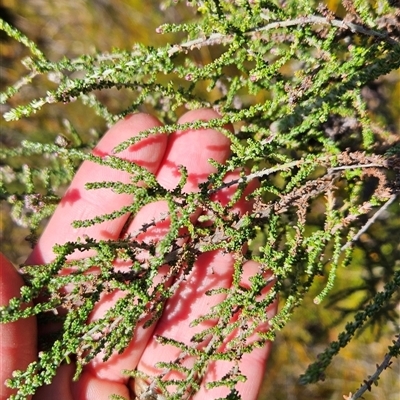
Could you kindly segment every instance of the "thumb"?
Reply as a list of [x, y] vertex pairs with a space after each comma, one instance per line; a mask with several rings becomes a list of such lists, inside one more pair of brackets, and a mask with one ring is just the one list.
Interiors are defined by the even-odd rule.
[[[5, 381], [12, 376], [12, 372], [17, 369], [25, 369], [29, 363], [33, 361], [36, 357], [36, 342], [37, 338], [36, 327], [36, 321], [34, 317], [26, 318], [14, 322], [2, 323], [0, 325], [0, 399], [5, 399], [12, 395], [15, 391], [5, 386]], [[0, 306], [4, 306], [8, 304], [9, 300], [14, 297], [18, 297], [20, 292], [20, 288], [23, 284], [22, 278], [11, 263], [0, 252]]]

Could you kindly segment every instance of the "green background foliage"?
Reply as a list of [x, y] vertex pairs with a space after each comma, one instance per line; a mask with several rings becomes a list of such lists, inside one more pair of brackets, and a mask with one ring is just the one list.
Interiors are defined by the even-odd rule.
[[[281, 312], [274, 322], [277, 336], [259, 399], [338, 399], [357, 389], [383, 359], [398, 332], [400, 207], [398, 203], [399, 177], [398, 145], [400, 134], [400, 47], [399, 8], [386, 2], [328, 1], [324, 6], [312, 1], [210, 1], [173, 4], [150, 1], [101, 1], [63, 2], [31, 0], [22, 3], [7, 0], [2, 7], [3, 18], [30, 38], [29, 46], [1, 33], [1, 58], [2, 112], [8, 122], [1, 122], [2, 158], [1, 214], [2, 252], [21, 265], [29, 252], [30, 245], [40, 233], [76, 169], [108, 126], [128, 113], [139, 110], [155, 114], [172, 130], [176, 119], [188, 109], [213, 106], [235, 126], [231, 159], [209, 183], [217, 190], [226, 171], [246, 166], [262, 180], [254, 213], [240, 224], [223, 210], [213, 209], [217, 223], [232, 239], [216, 241], [215, 247], [227, 247], [238, 253], [244, 241], [250, 239], [249, 257], [271, 268], [277, 277]], [[326, 371], [323, 383], [320, 368], [305, 370], [327, 351], [342, 332], [352, 331], [364, 309], [368, 318], [349, 345], [343, 346]], [[396, 373], [400, 367], [396, 359], [371, 392], [364, 395], [366, 399], [395, 399], [400, 389]], [[200, 197], [187, 199], [189, 205], [200, 204], [207, 209], [212, 208], [205, 190]], [[112, 261], [111, 251], [122, 243], [99, 249], [104, 265]], [[165, 193], [153, 184], [157, 196], [170, 200], [182, 193]], [[205, 232], [193, 231], [193, 242], [201, 245]], [[45, 281], [29, 269], [32, 281], [43, 287]], [[232, 299], [245, 306], [245, 297], [238, 292]], [[379, 211], [379, 216], [365, 232], [366, 223]], [[377, 293], [393, 291], [384, 302]], [[152, 199], [149, 195], [141, 194], [141, 205]], [[334, 22], [344, 19], [348, 25], [341, 28]], [[264, 283], [254, 282], [254, 294]], [[265, 305], [258, 304], [259, 319]], [[223, 123], [216, 121], [209, 123], [216, 128]], [[351, 335], [340, 338], [344, 345]], [[35, 294], [34, 284], [27, 297]], [[300, 382], [319, 381], [306, 386]], [[221, 320], [229, 317], [220, 311]], [[152, 178], [139, 171], [149, 182]], [[59, 254], [71, 250], [63, 247]]]

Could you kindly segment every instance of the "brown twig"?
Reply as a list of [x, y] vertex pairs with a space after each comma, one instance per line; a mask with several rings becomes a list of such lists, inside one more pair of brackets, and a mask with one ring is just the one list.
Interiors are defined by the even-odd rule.
[[[377, 365], [377, 368], [374, 374], [368, 378], [356, 393], [352, 394], [350, 392], [349, 396], [342, 396], [347, 400], [355, 400], [360, 398], [367, 390], [371, 390], [371, 386], [377, 381], [380, 375], [384, 370], [390, 366], [393, 355], [389, 353], [385, 355], [383, 362], [379, 365]], [[400, 347], [400, 335], [398, 335], [395, 343], [394, 341], [394, 346]]]
[[[344, 29], [348, 29], [354, 33], [358, 32], [364, 35], [371, 36], [384, 40], [393, 45], [399, 44], [399, 42], [391, 38], [388, 34], [379, 32], [348, 21], [317, 16], [311, 16], [307, 17], [302, 17], [291, 20], [281, 21], [271, 23], [263, 27], [260, 28], [256, 31], [264, 31], [278, 28], [285, 27], [308, 24], [315, 24], [330, 25], [339, 28]], [[269, 19], [269, 17], [261, 13], [261, 17], [265, 19]]]
[[341, 251], [343, 251], [350, 247], [353, 243], [357, 242], [363, 233], [365, 233], [368, 229], [377, 219], [389, 206], [393, 203], [397, 196], [397, 194], [393, 194], [386, 202], [366, 223], [357, 233], [356, 235], [344, 245], [342, 246]]
[[[306, 160], [302, 159], [293, 161], [287, 163], [281, 164], [246, 175], [228, 182], [223, 183], [222, 185], [216, 188], [208, 190], [210, 195], [222, 189], [230, 187], [237, 184], [246, 183], [256, 178], [265, 177], [274, 173], [287, 170], [304, 164], [308, 162], [314, 162], [319, 165], [324, 165], [324, 162], [329, 161], [330, 157], [324, 157], [317, 160]], [[373, 163], [369, 163], [365, 164], [359, 163], [357, 164], [340, 166], [327, 169], [327, 173], [330, 174], [336, 171], [349, 169], [364, 168], [386, 168], [385, 164]]]
[[[317, 16], [310, 16], [308, 17], [302, 17], [290, 20], [273, 22], [261, 27], [249, 31], [244, 34], [248, 36], [258, 32], [263, 32], [284, 27], [311, 24], [330, 25], [342, 29], [347, 29], [354, 33], [360, 33], [367, 36], [371, 36], [377, 38], [387, 41], [390, 45], [399, 45], [398, 41], [392, 38], [386, 33], [382, 33], [351, 22], [337, 19], [333, 19]], [[187, 51], [196, 48], [222, 43], [226, 44], [234, 40], [234, 35], [226, 35], [219, 33], [214, 33], [207, 37], [194, 39], [184, 43], [175, 45], [168, 51], [168, 55], [171, 56], [176, 53], [183, 50]], [[262, 14], [259, 15], [264, 19], [269, 19], [268, 15]]]

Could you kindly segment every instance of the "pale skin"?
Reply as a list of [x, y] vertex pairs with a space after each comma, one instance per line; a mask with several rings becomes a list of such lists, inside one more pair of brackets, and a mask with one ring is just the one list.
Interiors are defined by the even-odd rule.
[[[190, 327], [190, 321], [206, 313], [223, 299], [223, 295], [206, 296], [205, 292], [211, 288], [222, 287], [229, 288], [232, 282], [233, 256], [220, 250], [202, 254], [197, 260], [190, 276], [167, 302], [163, 314], [158, 323], [145, 330], [141, 325], [136, 328], [133, 340], [123, 354], [113, 356], [106, 362], [99, 356], [86, 366], [78, 382], [72, 382], [74, 364], [62, 365], [52, 384], [39, 389], [33, 400], [59, 399], [68, 400], [107, 400], [113, 394], [133, 398], [132, 383], [121, 371], [137, 369], [151, 376], [161, 372], [154, 367], [154, 362], [175, 360], [180, 354], [176, 347], [160, 345], [154, 338], [160, 335], [190, 344], [193, 335], [216, 321], [209, 321], [194, 327]], [[70, 224], [75, 220], [82, 220], [108, 213], [132, 202], [131, 195], [115, 193], [108, 189], [87, 191], [84, 187], [85, 183], [108, 180], [130, 183], [130, 174], [86, 161], [82, 165], [32, 253], [26, 263], [32, 265], [50, 262], [54, 259], [53, 246], [87, 235], [96, 239], [118, 239], [129, 215], [86, 228], [74, 229]], [[118, 157], [139, 164], [155, 174], [160, 184], [169, 189], [175, 188], [180, 178], [179, 165], [186, 166], [188, 173], [188, 179], [184, 191], [198, 191], [198, 185], [216, 170], [207, 160], [212, 159], [224, 164], [230, 154], [230, 142], [222, 133], [212, 129], [177, 131], [171, 135], [154, 135], [119, 153]], [[15, 369], [23, 369], [37, 357], [37, 330], [35, 318], [30, 318], [12, 323], [0, 325], [0, 381], [4, 382]], [[103, 157], [110, 153], [116, 145], [146, 129], [161, 125], [156, 118], [146, 114], [135, 114], [119, 122], [106, 133], [94, 150], [94, 154]], [[256, 400], [261, 384], [270, 350], [268, 345], [243, 356], [240, 362], [240, 371], [249, 378], [246, 382], [237, 384], [237, 389], [244, 400]], [[143, 224], [158, 218], [168, 210], [164, 202], [156, 202], [142, 208], [132, 221], [124, 235], [135, 235], [137, 240], [158, 242], [168, 230], [168, 218], [144, 233], [137, 234]], [[191, 397], [195, 400], [220, 398], [230, 393], [225, 387], [208, 390], [205, 383], [222, 378], [232, 367], [231, 363], [220, 361], [210, 365], [204, 376], [200, 391]], [[22, 280], [10, 261], [0, 254], [1, 269], [0, 294], [0, 305], [7, 304], [9, 299], [18, 295]], [[100, 318], [104, 313], [123, 293], [115, 292], [102, 298], [91, 315], [90, 320]], [[218, 114], [212, 110], [205, 109], [188, 112], [180, 118], [179, 123], [218, 118]], [[258, 184], [251, 181], [242, 199], [233, 208], [241, 214], [251, 211], [252, 203], [245, 198]], [[249, 278], [257, 273], [259, 265], [251, 261], [244, 264], [241, 284], [245, 287], [250, 285]], [[232, 187], [214, 195], [214, 200], [226, 204], [236, 188]], [[1, 399], [9, 397], [14, 392], [3, 384], [0, 389]], [[272, 317], [276, 311], [275, 304], [265, 311]], [[74, 253], [71, 258], [82, 258], [88, 254]], [[202, 210], [200, 210], [192, 216], [194, 225]], [[169, 373], [166, 378], [179, 378], [178, 373]], [[193, 360], [187, 357], [183, 365], [190, 366]], [[260, 331], [268, 330], [268, 326], [259, 326]], [[231, 180], [236, 176], [233, 172], [226, 180]], [[130, 268], [126, 265], [115, 268]], [[148, 256], [143, 253], [142, 260]], [[39, 336], [42, 328], [38, 326]]]

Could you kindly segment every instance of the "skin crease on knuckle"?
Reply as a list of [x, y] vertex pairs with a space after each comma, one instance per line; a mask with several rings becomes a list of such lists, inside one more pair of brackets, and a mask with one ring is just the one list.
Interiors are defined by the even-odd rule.
[[[197, 261], [192, 276], [174, 295], [166, 304], [163, 315], [158, 323], [145, 331], [139, 326], [135, 332], [133, 340], [122, 355], [115, 355], [105, 364], [99, 356], [85, 368], [79, 381], [71, 384], [74, 365], [62, 365], [53, 383], [38, 390], [33, 400], [59, 399], [64, 400], [97, 400], [108, 399], [111, 394], [143, 400], [163, 400], [163, 395], [146, 390], [146, 383], [139, 380], [132, 381], [127, 389], [128, 378], [120, 372], [124, 369], [138, 369], [151, 374], [158, 373], [153, 367], [155, 359], [165, 358], [170, 362], [172, 352], [154, 342], [153, 332], [178, 339], [186, 332], [186, 343], [195, 332], [188, 328], [191, 320], [200, 314], [208, 311], [212, 304], [221, 300], [217, 295], [211, 302], [204, 293], [217, 284], [228, 288], [231, 283], [233, 259], [229, 254], [222, 256], [218, 251], [210, 254], [204, 253]], [[178, 131], [170, 135], [154, 135], [121, 152], [118, 157], [137, 163], [155, 174], [159, 183], [168, 189], [174, 188], [180, 179], [179, 165], [185, 166], [188, 172], [188, 179], [183, 191], [189, 192], [198, 191], [200, 183], [217, 170], [207, 161], [211, 158], [220, 163], [224, 163], [230, 155], [230, 141], [221, 133], [212, 129]], [[84, 188], [85, 182], [103, 180], [106, 172], [109, 180], [130, 182], [129, 175], [121, 172], [110, 174], [102, 166], [84, 162], [34, 250], [27, 260], [27, 264], [39, 264], [52, 261], [52, 248], [54, 244], [72, 240], [77, 236], [86, 234], [97, 239], [118, 239], [129, 215], [88, 228], [72, 229], [71, 222], [77, 219], [83, 219], [114, 210], [130, 203], [130, 196], [120, 195], [103, 190], [94, 197], [88, 197]], [[102, 139], [94, 150], [94, 154], [102, 157], [108, 155], [117, 144], [137, 134], [141, 131], [162, 124], [155, 118], [145, 114], [134, 114], [117, 123]], [[15, 334], [19, 345], [25, 343], [28, 349], [23, 358], [9, 357], [17, 361], [5, 368], [2, 359], [2, 378], [5, 369], [9, 372], [17, 368], [22, 369], [35, 358], [36, 324], [34, 319], [20, 321], [32, 334], [27, 340], [22, 333], [27, 329], [19, 329]], [[124, 234], [136, 233], [143, 224], [166, 212], [165, 205], [154, 203], [139, 211]], [[202, 109], [185, 113], [177, 122], [182, 123], [198, 120], [207, 120], [220, 117], [214, 110]], [[147, 242], [160, 240], [169, 229], [168, 219], [163, 226], [159, 224], [137, 238]], [[232, 209], [241, 214], [250, 211], [253, 204], [243, 198], [258, 186], [255, 180], [248, 185], [242, 198]], [[244, 369], [252, 373], [251, 363], [255, 362], [262, 369], [269, 354], [269, 347], [259, 352], [254, 360], [245, 355]], [[242, 384], [240, 390], [247, 400], [256, 399], [258, 389], [250, 389], [254, 384], [258, 385], [263, 373], [259, 371], [253, 383]], [[5, 293], [2, 286], [1, 300], [3, 305], [11, 296], [17, 296], [22, 281], [12, 266], [13, 293]], [[90, 318], [100, 318], [123, 293], [116, 293], [116, 299], [101, 300]], [[213, 195], [213, 200], [226, 205], [236, 188], [232, 187]], [[217, 392], [207, 392], [203, 386], [196, 399], [213, 399]], [[211, 271], [220, 271], [215, 277], [206, 275]], [[232, 180], [236, 173], [231, 173], [224, 180]], [[209, 381], [213, 375], [207, 372], [204, 380]], [[10, 392], [3, 392], [0, 399], [6, 399]], [[191, 217], [195, 224], [200, 211]], [[73, 254], [71, 259], [83, 257], [79, 254]], [[5, 347], [2, 341], [2, 354], [7, 354]], [[10, 325], [6, 328], [10, 332], [15, 328]], [[133, 385], [138, 394], [133, 395]], [[2, 282], [6, 279], [2, 270]], [[1, 258], [2, 264], [9, 261]], [[75, 193], [75, 198], [71, 199], [71, 193]], [[224, 126], [232, 131], [232, 126]], [[142, 255], [144, 261], [148, 255]], [[61, 231], [58, 226], [65, 226]], [[195, 315], [190, 309], [196, 310]], [[99, 195], [102, 199], [99, 205]], [[189, 298], [187, 290], [191, 291]]]

